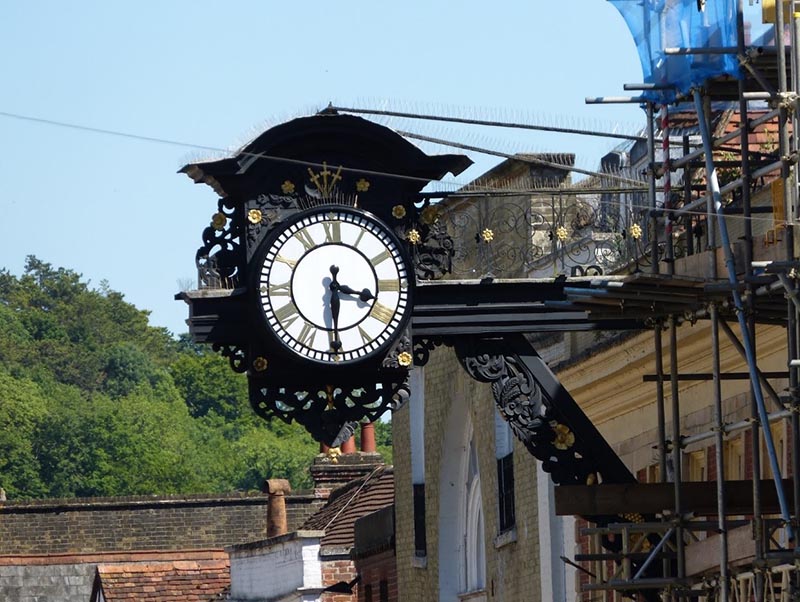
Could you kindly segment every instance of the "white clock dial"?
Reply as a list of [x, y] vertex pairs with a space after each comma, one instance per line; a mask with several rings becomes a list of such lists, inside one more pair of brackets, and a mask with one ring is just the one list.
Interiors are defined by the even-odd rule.
[[260, 305], [268, 327], [284, 346], [302, 357], [329, 364], [348, 363], [376, 355], [385, 350], [410, 316], [409, 291], [409, 275], [398, 244], [391, 232], [376, 219], [363, 212], [330, 206], [299, 214], [268, 241], [261, 265], [258, 283]]

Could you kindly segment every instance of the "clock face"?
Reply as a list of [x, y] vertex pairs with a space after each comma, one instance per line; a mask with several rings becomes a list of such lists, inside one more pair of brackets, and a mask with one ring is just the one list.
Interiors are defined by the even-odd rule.
[[410, 318], [409, 275], [399, 246], [393, 234], [375, 218], [358, 210], [339, 207], [327, 207], [301, 213], [280, 226], [280, 230], [265, 241], [266, 250], [258, 268], [258, 300], [268, 328], [286, 348], [303, 358], [330, 365], [345, 364], [380, 355], [391, 344]]

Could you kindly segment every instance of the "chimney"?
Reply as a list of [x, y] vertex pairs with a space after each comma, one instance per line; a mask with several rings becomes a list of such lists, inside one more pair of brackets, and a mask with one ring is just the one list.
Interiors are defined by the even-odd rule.
[[361, 451], [365, 453], [376, 453], [375, 430], [374, 423], [368, 423], [366, 422], [361, 424]]
[[341, 450], [342, 454], [352, 454], [356, 452], [355, 438], [352, 436], [346, 440], [341, 446]]
[[352, 436], [338, 448], [327, 449], [320, 447], [321, 452], [315, 459], [310, 471], [314, 484], [314, 491], [317, 498], [327, 499], [332, 491], [354, 479], [362, 477], [368, 474], [378, 466], [383, 465], [383, 459], [376, 449], [374, 430], [374, 424], [361, 424], [361, 451], [356, 450], [355, 438]]
[[270, 479], [265, 482], [266, 487], [266, 491], [269, 495], [267, 517], [267, 537], [270, 538], [286, 534], [288, 530], [285, 495], [291, 492], [291, 487], [288, 480], [284, 479]]

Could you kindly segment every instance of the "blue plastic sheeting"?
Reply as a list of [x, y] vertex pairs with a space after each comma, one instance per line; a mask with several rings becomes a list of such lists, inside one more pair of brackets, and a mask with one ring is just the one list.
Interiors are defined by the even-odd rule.
[[671, 88], [643, 92], [642, 96], [654, 102], [672, 103], [678, 94], [686, 94], [693, 88], [714, 77], [727, 74], [736, 78], [740, 77], [738, 61], [734, 54], [720, 55], [701, 54], [685, 55], [665, 55], [664, 48], [706, 48], [733, 47], [737, 46], [736, 25], [736, 0], [706, 0], [703, 11], [698, 10], [698, 0], [609, 0], [622, 15], [634, 39], [642, 66], [644, 83], [671, 86]]

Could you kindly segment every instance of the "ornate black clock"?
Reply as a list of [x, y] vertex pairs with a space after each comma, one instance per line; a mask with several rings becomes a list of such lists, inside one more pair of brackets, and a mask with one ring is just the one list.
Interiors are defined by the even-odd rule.
[[326, 205], [301, 212], [282, 222], [262, 243], [254, 261], [253, 284], [258, 310], [268, 335], [288, 356], [320, 367], [333, 368], [382, 359], [404, 330], [411, 315], [412, 274], [400, 242], [392, 231], [375, 217], [364, 211], [337, 205]]
[[260, 416], [300, 422], [319, 440], [334, 446], [348, 438], [359, 420], [376, 420], [384, 411], [400, 406], [408, 395], [407, 376], [413, 361], [411, 323], [416, 275], [443, 274], [451, 252], [439, 243], [425, 245], [431, 225], [415, 225], [421, 188], [449, 172], [458, 174], [472, 162], [460, 155], [429, 156], [390, 130], [358, 117], [326, 112], [270, 128], [231, 159], [187, 165], [183, 170], [195, 180], [212, 186], [221, 197], [197, 255], [200, 287], [178, 296], [190, 304], [189, 330], [196, 341], [209, 343], [228, 358], [234, 370], [247, 373], [251, 404]]

